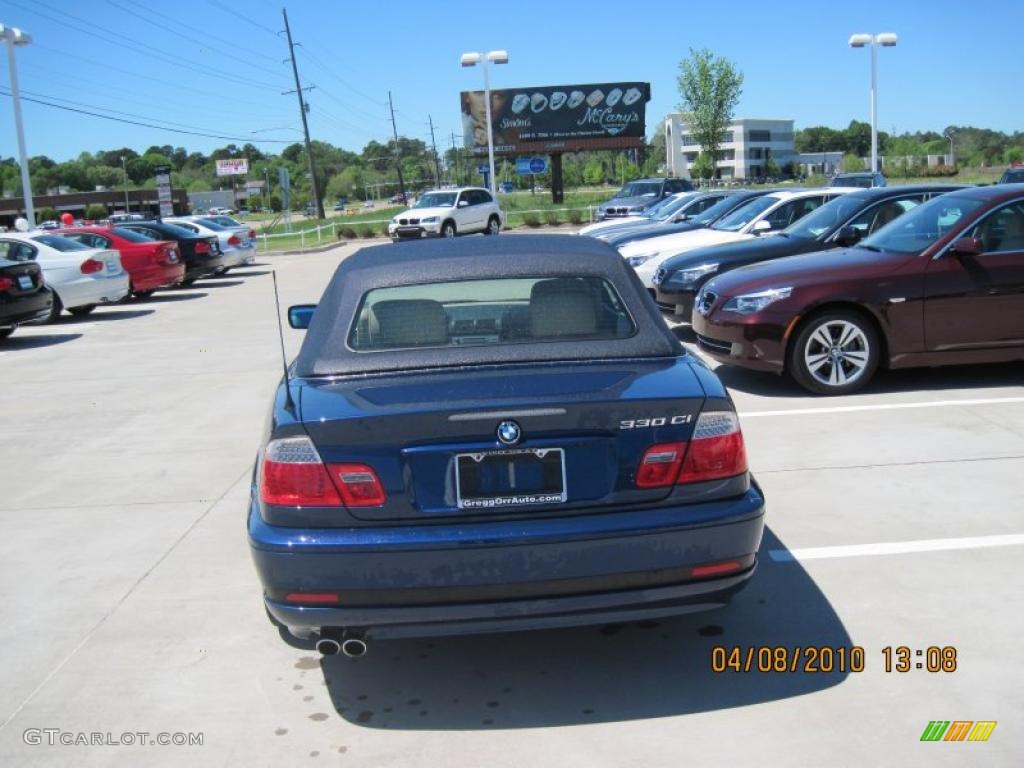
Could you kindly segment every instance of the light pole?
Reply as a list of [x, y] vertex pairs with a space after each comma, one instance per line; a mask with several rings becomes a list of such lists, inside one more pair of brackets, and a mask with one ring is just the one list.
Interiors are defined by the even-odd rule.
[[471, 67], [479, 63], [483, 64], [484, 84], [485, 118], [487, 126], [487, 134], [489, 169], [489, 185], [492, 196], [496, 198], [496, 187], [491, 109], [490, 89], [489, 85], [488, 62], [496, 64], [507, 64], [509, 59], [508, 52], [504, 50], [496, 50], [485, 53], [469, 52], [461, 54], [460, 62], [463, 67]]
[[128, 177], [126, 167], [126, 157], [121, 155], [120, 159], [122, 164], [124, 185], [125, 209], [126, 215], [129, 211], [128, 182]]
[[878, 172], [877, 121], [876, 107], [877, 95], [877, 46], [890, 47], [896, 46], [899, 37], [894, 33], [869, 34], [861, 33], [852, 35], [849, 39], [849, 45], [854, 48], [871, 47], [871, 80], [870, 103], [871, 135], [871, 172]]
[[14, 46], [28, 45], [32, 41], [31, 37], [20, 29], [0, 24], [0, 36], [6, 42], [16, 131], [19, 153], [19, 159], [26, 215], [29, 228], [33, 228], [35, 224], [34, 208], [25, 142], [20, 101], [20, 95], [17, 77]]
[[946, 138], [948, 138], [950, 145], [950, 153], [949, 157], [950, 159], [949, 166], [955, 166], [954, 143], [954, 132], [951, 128], [947, 132]]

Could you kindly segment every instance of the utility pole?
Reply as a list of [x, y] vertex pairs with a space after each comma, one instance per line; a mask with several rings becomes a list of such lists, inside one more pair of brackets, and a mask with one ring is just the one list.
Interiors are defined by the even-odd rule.
[[428, 121], [430, 129], [432, 144], [432, 150], [435, 169], [435, 185], [440, 188], [441, 184], [441, 177], [437, 149], [432, 118], [428, 113]]
[[454, 158], [455, 174], [454, 182], [457, 187], [459, 184], [460, 168], [459, 151], [456, 144], [454, 131], [451, 134], [451, 141]]
[[[323, 203], [318, 188], [315, 165], [308, 128], [307, 117], [307, 106], [303, 97], [303, 90], [301, 86], [294, 53], [294, 46], [291, 35], [286, 9], [282, 9], [292, 68], [296, 87], [295, 89], [298, 99], [310, 172], [311, 187], [318, 217], [320, 219], [326, 218]], [[284, 95], [291, 92], [284, 92]]]
[[404, 181], [401, 167], [399, 145], [397, 131], [394, 114], [391, 92], [388, 91], [390, 115], [393, 128], [393, 132], [395, 147], [394, 151], [399, 183], [403, 204], [407, 204], [407, 199]]

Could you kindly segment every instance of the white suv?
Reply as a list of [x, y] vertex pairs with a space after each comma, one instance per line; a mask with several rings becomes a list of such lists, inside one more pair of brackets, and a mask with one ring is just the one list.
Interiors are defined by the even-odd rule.
[[414, 206], [392, 218], [388, 228], [389, 234], [394, 240], [437, 236], [452, 237], [461, 234], [480, 232], [490, 235], [497, 235], [505, 223], [505, 215], [488, 190], [474, 187], [428, 191], [421, 194]]

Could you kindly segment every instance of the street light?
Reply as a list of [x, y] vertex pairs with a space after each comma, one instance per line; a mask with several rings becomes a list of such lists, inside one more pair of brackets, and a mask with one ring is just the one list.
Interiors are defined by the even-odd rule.
[[489, 185], [492, 196], [496, 197], [496, 187], [491, 109], [490, 89], [489, 85], [488, 62], [496, 64], [507, 64], [509, 59], [508, 52], [504, 50], [496, 50], [485, 53], [469, 52], [461, 54], [460, 62], [463, 67], [471, 67], [483, 62], [484, 86], [485, 116], [487, 131], [489, 169]]
[[949, 157], [950, 159], [949, 166], [955, 166], [954, 145], [954, 133], [955, 133], [952, 129], [948, 129], [946, 136], [950, 143], [950, 153]]
[[32, 39], [28, 34], [18, 28], [10, 27], [0, 24], [0, 35], [6, 43], [16, 130], [19, 153], [19, 158], [24, 200], [26, 211], [26, 217], [29, 228], [33, 228], [35, 224], [33, 200], [24, 135], [14, 48], [31, 43]]
[[871, 51], [871, 89], [870, 102], [871, 136], [871, 172], [878, 172], [877, 123], [876, 107], [877, 75], [877, 46], [890, 47], [896, 46], [899, 37], [894, 33], [888, 32], [873, 35], [862, 33], [852, 35], [849, 39], [849, 45], [854, 48], [862, 48], [870, 45]]
[[121, 156], [120, 158], [123, 170], [124, 188], [125, 208], [126, 215], [129, 211], [128, 182], [128, 177], [126, 167], [126, 156]]

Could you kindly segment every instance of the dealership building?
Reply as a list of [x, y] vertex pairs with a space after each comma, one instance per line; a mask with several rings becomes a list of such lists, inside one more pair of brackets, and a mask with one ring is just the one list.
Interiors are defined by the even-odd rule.
[[[77, 219], [84, 218], [85, 210], [91, 206], [101, 206], [106, 208], [108, 213], [136, 212], [151, 215], [158, 215], [160, 210], [157, 189], [136, 189], [126, 190], [109, 189], [89, 192], [70, 192], [58, 194], [33, 195], [33, 206], [37, 214], [43, 208], [51, 208], [60, 213], [69, 212]], [[24, 198], [20, 197], [0, 198], [0, 226], [12, 227], [16, 218], [25, 216], [25, 207]], [[191, 211], [185, 189], [173, 189], [171, 193], [171, 200], [175, 214], [184, 214]]]
[[[727, 128], [724, 140], [719, 148], [716, 177], [722, 179], [755, 179], [767, 175], [765, 168], [769, 158], [773, 159], [779, 169], [793, 162], [796, 156], [794, 142], [794, 121], [790, 119], [768, 119], [736, 118]], [[683, 116], [680, 112], [667, 115], [664, 124], [666, 151], [666, 165], [670, 175], [690, 179], [690, 169], [700, 153], [700, 147], [689, 133]]]

